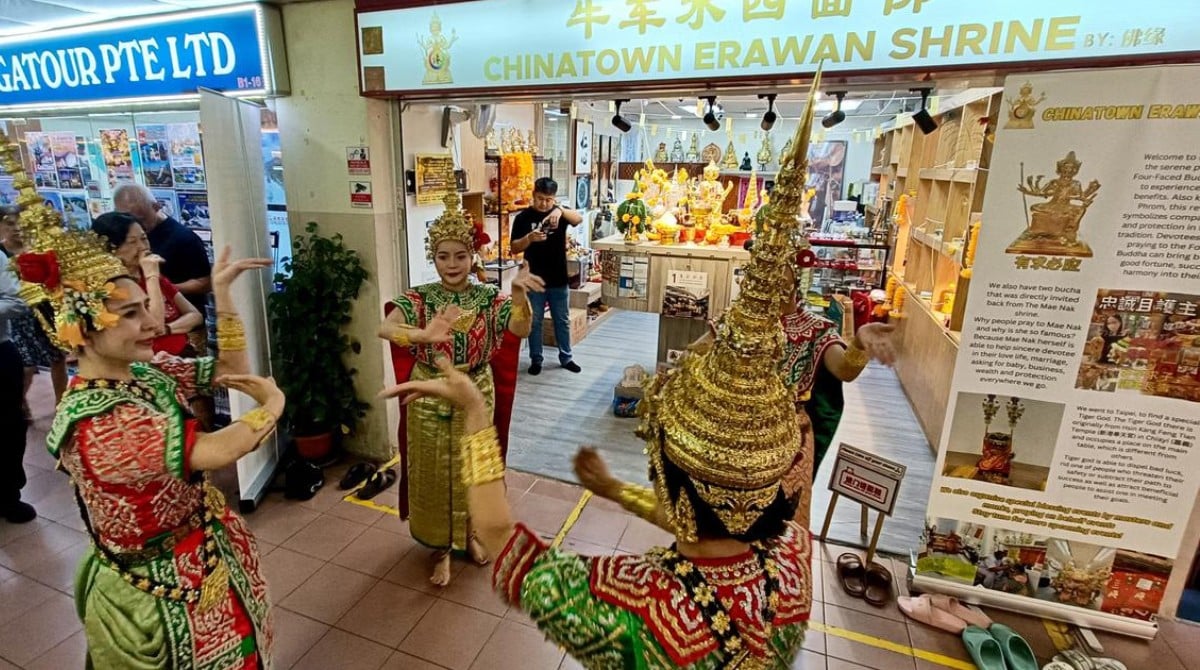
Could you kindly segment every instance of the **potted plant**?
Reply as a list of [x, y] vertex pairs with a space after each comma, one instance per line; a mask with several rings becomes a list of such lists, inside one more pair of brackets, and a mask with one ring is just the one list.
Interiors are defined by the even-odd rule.
[[285, 273], [276, 274], [275, 281], [279, 289], [270, 295], [267, 302], [274, 367], [279, 385], [287, 397], [286, 418], [301, 457], [311, 461], [325, 460], [341, 436], [352, 433], [369, 406], [356, 396], [353, 379], [357, 371], [346, 364], [345, 355], [361, 352], [361, 345], [343, 332], [343, 327], [351, 321], [352, 305], [368, 275], [356, 252], [346, 247], [340, 234], [329, 237], [319, 236], [317, 223], [311, 222], [306, 225], [307, 234], [293, 238], [293, 255], [282, 263]]

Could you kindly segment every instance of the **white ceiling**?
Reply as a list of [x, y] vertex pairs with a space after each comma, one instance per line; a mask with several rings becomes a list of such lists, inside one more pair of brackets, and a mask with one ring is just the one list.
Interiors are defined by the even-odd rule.
[[[95, 23], [114, 19], [235, 4], [244, 4], [247, 0], [0, 0], [0, 36], [11, 36], [43, 31], [57, 28]], [[272, 4], [282, 4], [306, 0], [272, 0]]]

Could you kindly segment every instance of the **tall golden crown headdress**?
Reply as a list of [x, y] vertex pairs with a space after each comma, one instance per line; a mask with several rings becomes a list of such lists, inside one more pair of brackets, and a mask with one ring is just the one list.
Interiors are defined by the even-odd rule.
[[22, 165], [18, 146], [0, 133], [0, 160], [13, 179], [13, 188], [18, 191], [19, 221], [22, 235], [28, 250], [10, 261], [23, 283], [22, 296], [32, 307], [48, 301], [54, 312], [54, 324], [42, 323], [53, 343], [64, 351], [83, 345], [85, 329], [102, 329], [116, 323], [117, 317], [106, 310], [105, 299], [123, 297], [112, 280], [128, 273], [123, 263], [108, 251], [107, 243], [93, 232], [64, 227], [61, 215], [46, 203]]
[[746, 533], [783, 491], [781, 480], [795, 463], [799, 448], [799, 428], [791, 394], [778, 371], [784, 338], [780, 323], [781, 308], [792, 292], [787, 272], [796, 260], [796, 239], [807, 165], [807, 151], [820, 75], [818, 70], [790, 152], [780, 158], [781, 166], [761, 233], [753, 246], [739, 294], [717, 325], [715, 341], [707, 351], [695, 350], [683, 358], [678, 369], [657, 376], [649, 385], [638, 435], [646, 439], [655, 489], [680, 539], [691, 542], [698, 538], [694, 511], [686, 494], [669, 494], [662, 460], [666, 459], [686, 473], [700, 498], [715, 514], [732, 536]]
[[470, 214], [462, 209], [460, 196], [455, 192], [451, 192], [444, 197], [445, 211], [429, 226], [426, 251], [428, 260], [433, 260], [438, 245], [446, 241], [454, 241], [462, 243], [471, 252], [477, 251], [479, 247], [489, 242], [486, 235], [472, 218]]

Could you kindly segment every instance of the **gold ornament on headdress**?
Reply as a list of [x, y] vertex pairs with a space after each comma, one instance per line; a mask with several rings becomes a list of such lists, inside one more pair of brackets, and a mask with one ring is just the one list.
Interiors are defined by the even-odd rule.
[[108, 251], [107, 243], [93, 232], [64, 227], [60, 214], [46, 203], [22, 165], [18, 147], [0, 133], [0, 160], [13, 179], [13, 188], [19, 192], [18, 203], [22, 209], [18, 221], [28, 250], [10, 262], [24, 283], [40, 285], [40, 291], [30, 286], [22, 289], [22, 297], [33, 306], [48, 300], [55, 313], [54, 327], [45, 329], [55, 345], [65, 350], [84, 345], [85, 328], [100, 329], [114, 325], [119, 318], [105, 309], [106, 299], [124, 297], [113, 283], [114, 279], [128, 274], [124, 264]]
[[475, 241], [476, 229], [469, 213], [462, 209], [459, 195], [453, 192], [446, 195], [443, 199], [445, 210], [428, 229], [427, 256], [430, 261], [434, 258], [437, 248], [442, 242], [449, 241], [461, 242], [470, 251], [475, 251]]
[[790, 152], [780, 157], [781, 167], [761, 233], [753, 247], [738, 296], [717, 325], [715, 341], [707, 351], [696, 350], [683, 357], [679, 368], [657, 376], [649, 385], [638, 435], [646, 439], [656, 492], [681, 540], [698, 540], [694, 510], [685, 494], [669, 495], [662, 460], [668, 459], [689, 476], [700, 499], [709, 506], [732, 535], [747, 533], [781, 492], [781, 480], [795, 461], [799, 448], [799, 431], [792, 395], [776, 369], [782, 354], [783, 334], [780, 322], [781, 307], [792, 291], [786, 271], [794, 264], [801, 202], [806, 177], [807, 153], [820, 74], [818, 70]]

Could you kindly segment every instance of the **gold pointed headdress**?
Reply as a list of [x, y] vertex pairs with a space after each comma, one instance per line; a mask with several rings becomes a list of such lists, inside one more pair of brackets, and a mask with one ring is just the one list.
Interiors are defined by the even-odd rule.
[[462, 208], [460, 196], [455, 191], [444, 196], [445, 211], [429, 226], [427, 242], [427, 259], [432, 260], [439, 244], [446, 241], [454, 241], [462, 243], [468, 250], [473, 252], [490, 241], [479, 225], [472, 220], [472, 216]]
[[63, 227], [62, 216], [45, 202], [22, 165], [18, 147], [0, 133], [0, 160], [13, 179], [13, 188], [18, 191], [19, 223], [28, 251], [12, 259], [11, 264], [22, 281], [22, 297], [33, 306], [48, 302], [54, 311], [54, 324], [41, 323], [53, 343], [66, 351], [83, 344], [85, 329], [102, 329], [116, 323], [117, 317], [106, 310], [105, 299], [122, 297], [113, 280], [128, 273], [123, 263], [109, 252], [106, 242], [93, 232]]
[[655, 489], [681, 541], [697, 540], [695, 512], [686, 492], [669, 492], [663, 461], [668, 460], [687, 475], [700, 501], [712, 510], [731, 536], [745, 535], [782, 493], [781, 480], [795, 462], [799, 449], [799, 430], [793, 400], [777, 369], [782, 353], [781, 307], [792, 291], [787, 272], [795, 261], [798, 221], [806, 175], [808, 145], [820, 75], [819, 69], [789, 154], [783, 155], [769, 210], [764, 214], [763, 228], [751, 252], [738, 295], [717, 326], [715, 340], [708, 351], [693, 351], [683, 358], [678, 369], [657, 376], [648, 387], [639, 434], [646, 440]]

